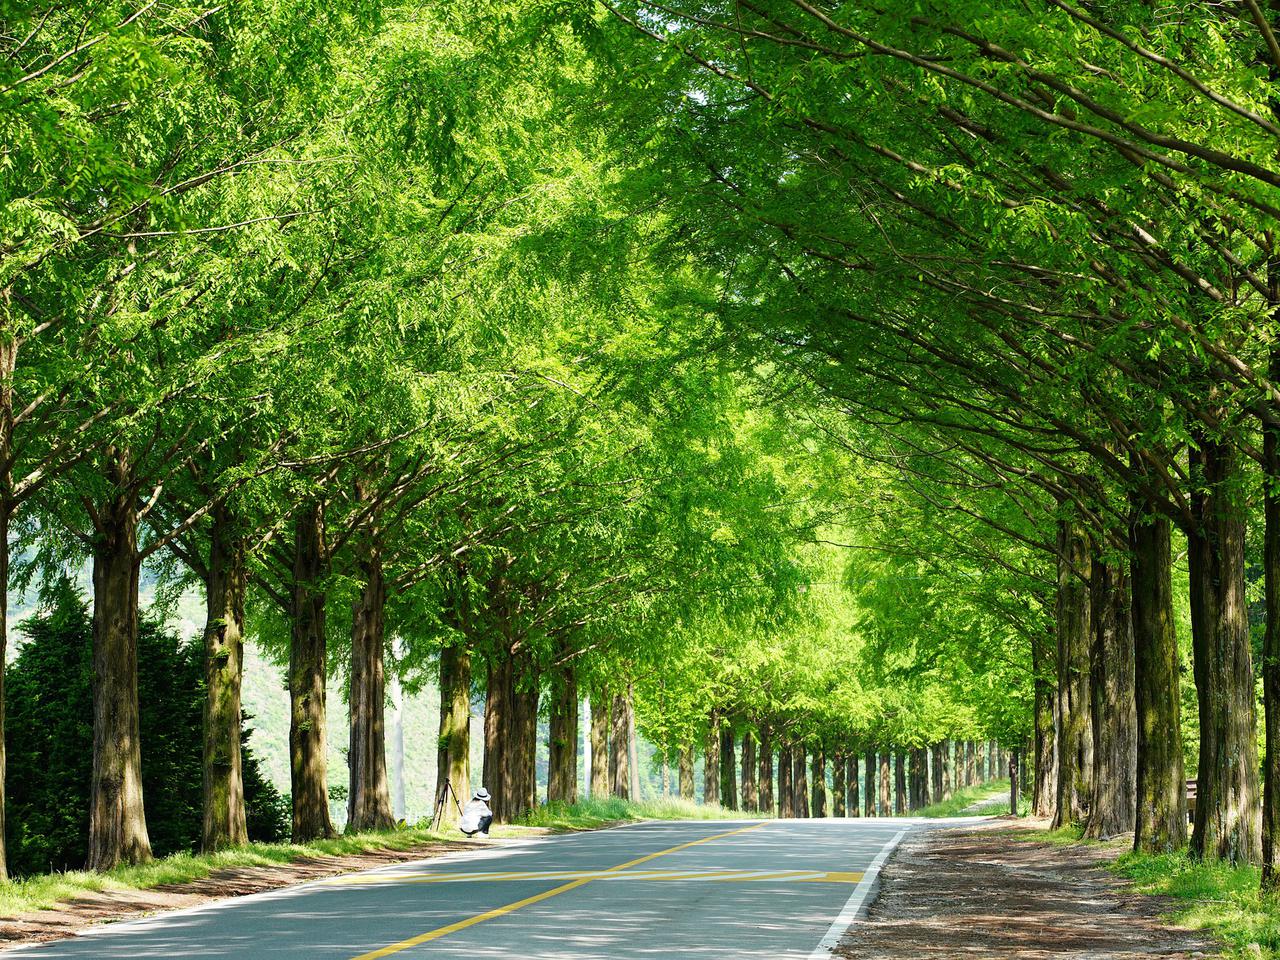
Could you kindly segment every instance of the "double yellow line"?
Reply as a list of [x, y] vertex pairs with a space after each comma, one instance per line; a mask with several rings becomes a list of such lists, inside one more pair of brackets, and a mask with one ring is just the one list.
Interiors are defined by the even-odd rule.
[[539, 894], [514, 902], [390, 945], [359, 955], [351, 960], [377, 960], [508, 914], [523, 908], [585, 885], [604, 875], [616, 873], [649, 861], [695, 846], [738, 834], [764, 826], [769, 821], [763, 821], [751, 825], [688, 842], [641, 857], [601, 871], [599, 875], [575, 880]]

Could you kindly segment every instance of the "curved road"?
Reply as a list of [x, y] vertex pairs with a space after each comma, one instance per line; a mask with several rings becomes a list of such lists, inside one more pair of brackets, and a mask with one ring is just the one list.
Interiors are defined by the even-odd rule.
[[154, 958], [247, 958], [267, 960], [420, 960], [424, 958], [529, 958], [533, 960], [636, 960], [659, 957], [772, 960], [821, 958], [872, 891], [877, 866], [903, 832], [922, 822], [888, 819], [650, 822], [601, 831], [501, 843], [438, 858], [321, 881], [98, 928], [76, 938], [7, 952], [44, 960], [150, 960]]

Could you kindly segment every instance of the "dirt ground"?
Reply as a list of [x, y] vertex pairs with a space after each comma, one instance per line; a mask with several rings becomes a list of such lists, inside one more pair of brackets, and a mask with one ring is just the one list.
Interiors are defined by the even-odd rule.
[[1121, 851], [1054, 845], [1010, 839], [1008, 824], [997, 822], [978, 829], [921, 831], [903, 842], [882, 872], [882, 892], [864, 920], [854, 924], [835, 955], [858, 960], [908, 960], [946, 958], [996, 958], [1000, 960], [1047, 960], [1054, 957], [1081, 960], [1130, 960], [1153, 957], [1184, 958], [1217, 956], [1216, 943], [1200, 935], [1173, 927], [1161, 918], [1174, 908], [1170, 900], [1128, 892], [1126, 883], [1106, 870], [1104, 865]]
[[426, 844], [402, 851], [382, 851], [356, 855], [312, 857], [281, 866], [238, 868], [218, 871], [203, 880], [140, 891], [104, 892], [76, 899], [53, 908], [0, 920], [0, 950], [20, 944], [53, 940], [69, 936], [92, 924], [133, 918], [201, 904], [212, 900], [255, 893], [321, 878], [441, 855], [475, 846], [464, 842], [439, 842]]

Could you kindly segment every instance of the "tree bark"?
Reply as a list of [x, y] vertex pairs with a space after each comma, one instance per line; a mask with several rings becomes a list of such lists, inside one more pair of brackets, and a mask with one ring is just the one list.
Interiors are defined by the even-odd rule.
[[[10, 329], [0, 338], [0, 588], [0, 696], [0, 883], [8, 880], [6, 833], [5, 675], [7, 659], [8, 598], [7, 593], [10, 558], [9, 537], [10, 525], [17, 508], [14, 496], [13, 476], [14, 442], [13, 376], [16, 368], [19, 342]], [[7, 288], [2, 295], [8, 300], [9, 294]]]
[[[609, 794], [608, 764], [609, 760], [609, 719], [608, 700], [603, 696], [593, 696], [590, 701], [590, 734], [591, 742], [590, 797], [601, 798]], [[682, 778], [681, 785], [681, 795], [685, 796]], [[683, 753], [681, 759], [682, 764], [681, 775], [683, 779]]]
[[1092, 839], [1107, 839], [1134, 830], [1136, 810], [1137, 717], [1135, 704], [1134, 643], [1132, 630], [1129, 579], [1123, 566], [1094, 561], [1091, 599], [1093, 638], [1091, 657], [1091, 678], [1094, 755], [1092, 791], [1085, 834]]
[[942, 802], [944, 786], [943, 782], [944, 776], [945, 760], [942, 752], [944, 747], [943, 742], [937, 742], [930, 749], [931, 783], [932, 788], [929, 803], [934, 804]]
[[518, 653], [511, 658], [511, 741], [505, 752], [506, 778], [509, 791], [505, 814], [508, 821], [514, 820], [537, 805], [536, 763], [537, 747], [537, 724], [540, 687], [537, 667], [531, 656]]
[[921, 748], [911, 748], [909, 756], [909, 767], [908, 772], [909, 782], [908, 789], [909, 809], [913, 811], [919, 809], [925, 805], [924, 795], [927, 789], [925, 778], [923, 751]]
[[348, 756], [349, 780], [347, 831], [384, 830], [394, 826], [387, 772], [384, 707], [386, 692], [384, 655], [386, 587], [381, 557], [376, 548], [370, 548], [362, 559], [363, 588], [353, 604], [351, 665], [349, 683], [349, 726], [350, 734]]
[[813, 751], [811, 761], [811, 816], [815, 818], [823, 818], [827, 817], [826, 802], [826, 769], [825, 752], [820, 745]]
[[905, 759], [903, 751], [899, 748], [894, 754], [894, 816], [903, 816], [907, 812], [906, 795], [906, 784]]
[[1093, 746], [1090, 681], [1091, 617], [1089, 583], [1092, 577], [1091, 556], [1087, 536], [1078, 524], [1063, 520], [1059, 525], [1058, 544], [1058, 579], [1056, 613], [1057, 637], [1057, 683], [1055, 735], [1059, 745], [1055, 816], [1053, 822], [1055, 828], [1084, 821], [1088, 812], [1087, 806], [1092, 792]]
[[1057, 755], [1055, 733], [1056, 698], [1050, 676], [1056, 674], [1056, 660], [1048, 639], [1035, 636], [1032, 641], [1033, 672], [1034, 748], [1035, 763], [1032, 808], [1037, 817], [1053, 818], [1056, 809]]
[[791, 750], [785, 745], [778, 750], [778, 816], [782, 818], [791, 818], [796, 816], [794, 799], [793, 778], [793, 766]]
[[770, 728], [766, 725], [761, 725], [759, 732], [760, 741], [759, 748], [759, 774], [758, 783], [759, 805], [758, 809], [763, 812], [770, 813], [774, 811], [774, 760]]
[[846, 801], [847, 797], [847, 790], [846, 775], [847, 765], [845, 756], [839, 753], [833, 755], [832, 764], [832, 816], [837, 817], [845, 817], [847, 813]]
[[720, 802], [719, 792], [720, 740], [720, 719], [717, 713], [713, 711], [710, 715], [705, 743], [704, 758], [704, 792], [703, 803], [710, 804]]
[[681, 744], [679, 756], [679, 794], [682, 799], [691, 801], [695, 799], [695, 750], [692, 742], [687, 740]]
[[744, 732], [742, 739], [741, 760], [741, 806], [744, 811], [753, 812], [759, 812], [760, 806], [756, 778], [756, 770], [757, 760], [753, 732], [749, 729]]
[[620, 691], [613, 697], [611, 713], [611, 730], [609, 760], [610, 787], [612, 796], [625, 800], [630, 798], [629, 729], [624, 695]]
[[1008, 766], [1010, 785], [1010, 813], [1013, 817], [1018, 815], [1020, 798], [1020, 751], [1016, 748], [1009, 753]]
[[848, 800], [848, 816], [857, 817], [861, 814], [861, 805], [859, 787], [858, 757], [856, 753], [850, 753], [847, 760], [848, 767], [847, 776]]
[[727, 722], [721, 727], [720, 742], [720, 792], [721, 804], [727, 809], [734, 810], [738, 809], [737, 800], [735, 741], [731, 725]]
[[811, 817], [806, 757], [806, 752], [803, 745], [798, 745], [793, 748], [793, 776], [792, 780], [793, 792], [793, 802], [795, 809], [795, 816], [799, 818], [807, 818]]
[[510, 697], [512, 685], [512, 665], [509, 655], [498, 653], [491, 656], [487, 665], [487, 685], [485, 709], [485, 749], [482, 771], [483, 784], [491, 794], [490, 806], [496, 822], [506, 822], [508, 818], [508, 800], [511, 790], [508, 755], [510, 747], [508, 740], [512, 732], [512, 705]]
[[[1264, 461], [1263, 482], [1264, 510], [1264, 567], [1265, 623], [1261, 670], [1263, 695], [1265, 752], [1263, 760], [1262, 842], [1262, 867], [1261, 886], [1264, 893], [1274, 895], [1280, 887], [1280, 868], [1278, 851], [1280, 834], [1280, 427], [1263, 424]], [[1268, 295], [1273, 321], [1280, 313], [1280, 260], [1274, 250], [1267, 263]], [[1273, 345], [1270, 350], [1268, 374], [1272, 379], [1280, 375], [1280, 346]]]
[[1191, 498], [1196, 527], [1188, 537], [1194, 658], [1201, 736], [1195, 820], [1191, 841], [1193, 856], [1227, 860], [1234, 863], [1255, 863], [1261, 860], [1261, 806], [1259, 802], [1255, 696], [1245, 594], [1244, 546], [1245, 534], [1243, 511], [1236, 501], [1241, 472], [1236, 453], [1229, 446], [1201, 437], [1198, 449], [1192, 448], [1193, 474], [1198, 480]]
[[877, 767], [876, 752], [867, 750], [864, 757], [864, 813], [866, 817], [873, 817], [877, 815], [876, 802], [876, 793]]
[[634, 706], [634, 687], [629, 681], [626, 690], [624, 705], [627, 728], [627, 737], [629, 764], [629, 797], [635, 801], [641, 801], [643, 797], [641, 791], [640, 768]]
[[945, 801], [953, 797], [953, 763], [950, 755], [954, 750], [954, 741], [946, 740], [941, 743], [941, 799]]
[[248, 843], [241, 751], [241, 698], [247, 579], [243, 536], [225, 506], [220, 504], [212, 510], [212, 526], [206, 584], [206, 624], [204, 634], [204, 666], [206, 690], [203, 707], [203, 801], [202, 849], [205, 853]]
[[[1280, 833], [1280, 428], [1264, 425], [1264, 539], [1265, 625], [1262, 672], [1265, 749], [1263, 773], [1262, 839], [1262, 889], [1273, 894], [1280, 888], [1280, 868], [1278, 852]], [[1268, 265], [1269, 283], [1272, 288], [1272, 304], [1280, 302], [1280, 266], [1273, 258]], [[1280, 374], [1280, 353], [1273, 347], [1270, 365], [1272, 378]]]
[[321, 580], [324, 572], [322, 515], [318, 503], [309, 503], [299, 509], [295, 522], [295, 540], [289, 680], [291, 707], [290, 744], [293, 821], [292, 837], [295, 844], [335, 836], [328, 805], [326, 742], [326, 686], [325, 588]]
[[442, 647], [440, 654], [440, 719], [437, 766], [437, 806], [443, 796], [444, 822], [455, 826], [461, 816], [461, 808], [468, 800], [470, 793], [470, 725], [471, 653], [465, 645]]
[[553, 683], [549, 727], [548, 770], [547, 798], [549, 803], [571, 804], [577, 801], [578, 737], [578, 699], [576, 675], [572, 660], [556, 669]]
[[139, 556], [137, 546], [138, 516], [129, 461], [125, 453], [111, 450], [105, 475], [113, 493], [98, 509], [99, 525], [93, 546], [93, 720], [93, 752], [87, 868], [103, 872], [121, 864], [146, 863], [152, 857], [143, 804], [137, 677]]
[[891, 771], [891, 755], [887, 752], [881, 751], [879, 755], [879, 816], [892, 816], [893, 808], [892, 804]]

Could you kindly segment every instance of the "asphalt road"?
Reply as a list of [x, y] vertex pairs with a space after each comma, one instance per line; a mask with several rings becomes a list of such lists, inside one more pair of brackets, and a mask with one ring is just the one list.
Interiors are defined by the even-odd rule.
[[528, 958], [532, 960], [631, 960], [660, 957], [810, 960], [828, 935], [838, 932], [874, 883], [874, 867], [902, 831], [921, 821], [880, 819], [652, 823], [525, 841], [501, 842], [441, 858], [322, 881], [99, 928], [75, 938], [10, 953], [45, 960], [149, 960], [155, 958], [270, 958], [274, 960], [358, 960], [440, 958]]

